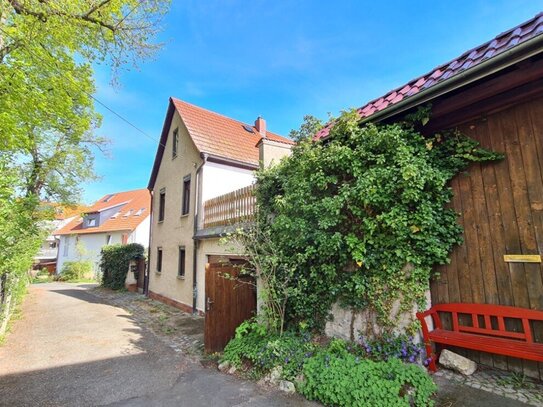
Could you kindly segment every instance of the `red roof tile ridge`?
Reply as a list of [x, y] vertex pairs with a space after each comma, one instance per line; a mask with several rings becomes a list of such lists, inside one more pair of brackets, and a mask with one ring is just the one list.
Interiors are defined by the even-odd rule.
[[[205, 112], [215, 116], [218, 116], [229, 121], [237, 123], [243, 126], [248, 126], [255, 130], [255, 134], [257, 135], [259, 134], [254, 125], [246, 123], [217, 112], [211, 110], [194, 104], [178, 98], [171, 96], [170, 97], [174, 103], [181, 103], [189, 106], [193, 108], [201, 111], [205, 111]], [[287, 138], [271, 131], [267, 130], [267, 133], [279, 138], [284, 139], [288, 142], [290, 139]]]
[[[81, 234], [100, 233], [108, 231], [119, 231], [123, 230], [133, 231], [149, 216], [151, 201], [149, 192], [146, 188], [119, 192], [104, 195], [91, 206], [99, 209], [86, 211], [86, 213], [100, 212], [105, 209], [109, 209], [120, 206], [127, 210], [130, 209], [138, 209], [145, 208], [147, 213], [142, 216], [133, 216], [119, 217], [106, 219], [100, 226], [89, 228], [82, 228], [82, 216], [75, 218], [70, 222], [57, 230], [53, 233], [58, 235], [75, 234]], [[103, 203], [104, 198], [112, 195], [117, 195], [126, 196], [124, 200], [116, 204], [110, 205], [106, 208], [101, 208], [99, 203]]]
[[[359, 109], [361, 109], [382, 99], [395, 92], [398, 92], [406, 86], [415, 83], [431, 76], [438, 70], [442, 70], [452, 64], [468, 57], [472, 53], [478, 50], [489, 46], [494, 41], [495, 41], [519, 28], [523, 27], [529, 23], [538, 19], [538, 17], [543, 17], [543, 11], [531, 19], [496, 36], [492, 39], [484, 43], [470, 49], [471, 50], [466, 51], [459, 56], [445, 63], [441, 64], [422, 75], [416, 78], [411, 80], [407, 83], [393, 89], [380, 96], [375, 98]], [[536, 34], [538, 35], [543, 34], [543, 33]]]
[[[516, 46], [521, 42], [517, 39], [524, 28], [533, 26], [531, 33], [539, 26], [543, 26], [543, 12], [541, 12], [530, 19], [514, 27], [499, 34], [490, 40], [483, 43], [466, 51], [459, 56], [434, 68], [426, 73], [403, 84], [378, 97], [371, 100], [364, 105], [356, 109], [362, 117], [366, 118], [371, 116], [375, 113], [395, 104], [396, 102], [410, 97], [419, 92], [432, 87], [435, 83], [445, 81], [455, 76], [460, 72], [470, 69], [486, 59], [490, 59], [507, 49]], [[332, 120], [314, 135], [314, 139], [318, 139], [327, 136], [334, 121]], [[386, 100], [393, 93], [399, 93], [395, 96], [393, 104]], [[532, 39], [543, 34], [543, 29], [533, 35], [527, 39]], [[519, 33], [515, 36], [507, 37], [507, 36], [519, 29]], [[492, 54], [485, 58], [488, 53], [492, 47]], [[441, 71], [440, 75], [434, 76], [437, 71]], [[446, 71], [451, 73], [445, 77]], [[517, 40], [510, 44], [515, 37]], [[504, 43], [500, 43], [507, 39]]]
[[[93, 210], [91, 210], [92, 208], [87, 211], [83, 212], [84, 213], [91, 213], [102, 212], [119, 206], [128, 204], [129, 203], [135, 199], [138, 199], [135, 197], [131, 199], [126, 201], [119, 202], [109, 206], [105, 207], [101, 207], [97, 209]], [[100, 202], [100, 199], [99, 201], [96, 202]]]
[[100, 201], [107, 197], [107, 196], [114, 195], [116, 196], [122, 194], [138, 193], [143, 191], [148, 189], [146, 188], [140, 188], [131, 190], [123, 191], [119, 191], [108, 193], [104, 195], [100, 198], [95, 201], [95, 203]]

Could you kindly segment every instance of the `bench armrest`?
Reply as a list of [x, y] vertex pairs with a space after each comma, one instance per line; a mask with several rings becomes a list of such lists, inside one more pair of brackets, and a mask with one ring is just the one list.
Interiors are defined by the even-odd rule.
[[423, 335], [425, 342], [428, 341], [428, 337], [430, 332], [428, 324], [426, 320], [427, 317], [431, 315], [434, 326], [432, 330], [437, 328], [441, 328], [441, 323], [439, 315], [433, 307], [428, 310], [423, 312], [416, 313], [416, 317], [420, 322]]

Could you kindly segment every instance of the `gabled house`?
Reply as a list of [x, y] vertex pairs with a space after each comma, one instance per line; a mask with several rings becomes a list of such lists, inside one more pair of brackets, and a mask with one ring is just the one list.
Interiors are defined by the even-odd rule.
[[103, 246], [114, 244], [138, 243], [148, 248], [149, 238], [150, 214], [151, 199], [147, 189], [140, 189], [131, 191], [111, 193], [101, 198], [80, 215], [53, 233], [59, 237], [57, 272], [61, 272], [63, 264], [68, 261], [90, 260], [93, 264], [95, 275], [99, 270], [100, 252]]
[[177, 99], [170, 98], [167, 112], [148, 187], [152, 197], [152, 212], [148, 278], [146, 290], [149, 296], [190, 312], [204, 312], [205, 268], [208, 263], [236, 258], [237, 253], [229, 253], [227, 249], [219, 244], [219, 238], [229, 223], [243, 215], [248, 215], [252, 199], [250, 189], [255, 179], [254, 172], [262, 163], [267, 165], [290, 153], [292, 141], [267, 130], [265, 120], [259, 116], [253, 125], [246, 124]]
[[33, 270], [38, 270], [47, 269], [50, 274], [56, 273], [57, 263], [59, 237], [54, 235], [54, 231], [60, 229], [86, 210], [88, 207], [82, 206], [67, 207], [59, 205], [55, 203], [43, 203], [44, 207], [52, 208], [55, 212], [55, 216], [54, 220], [44, 222], [42, 226], [49, 234], [43, 242], [37, 254], [34, 258]]
[[[543, 16], [542, 12], [531, 19], [466, 52], [454, 59], [362, 106], [357, 110], [362, 122], [393, 122], [416, 110], [420, 106], [431, 104], [431, 118], [422, 131], [429, 134], [453, 128], [480, 142], [482, 146], [505, 154], [505, 159], [497, 162], [472, 164], [465, 173], [460, 174], [451, 181], [453, 196], [451, 204], [459, 216], [458, 220], [464, 229], [464, 243], [452, 251], [450, 264], [439, 268], [439, 277], [430, 282], [431, 304], [457, 303], [495, 304], [543, 311]], [[509, 370], [520, 371], [527, 375], [543, 379], [543, 364], [486, 353], [471, 352], [470, 357], [478, 362]], [[543, 342], [543, 324], [537, 321], [532, 326], [534, 342]], [[336, 319], [335, 326], [329, 326], [331, 331], [353, 323], [348, 317]], [[508, 329], [522, 333], [525, 328], [515, 325], [519, 321], [506, 321]], [[316, 135], [315, 139], [327, 139], [332, 122]], [[495, 323], [486, 320], [479, 325], [488, 329]], [[477, 320], [466, 320], [468, 324], [479, 324]], [[450, 327], [452, 319], [448, 318], [445, 323]]]

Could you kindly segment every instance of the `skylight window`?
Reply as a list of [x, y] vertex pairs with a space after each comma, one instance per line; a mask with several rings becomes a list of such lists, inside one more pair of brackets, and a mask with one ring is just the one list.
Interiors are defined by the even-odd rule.
[[142, 214], [145, 210], [145, 208], [142, 208], [140, 209], [136, 212], [134, 216], [138, 216], [142, 215]]
[[116, 219], [121, 213], [122, 212], [118, 211], [113, 215], [112, 214], [111, 219]]
[[245, 125], [243, 125], [244, 130], [245, 130], [250, 133], [254, 133], [254, 131], [252, 127], [248, 125], [243, 124]]
[[108, 194], [104, 199], [102, 202], [106, 203], [110, 201], [115, 195], [116, 194]]

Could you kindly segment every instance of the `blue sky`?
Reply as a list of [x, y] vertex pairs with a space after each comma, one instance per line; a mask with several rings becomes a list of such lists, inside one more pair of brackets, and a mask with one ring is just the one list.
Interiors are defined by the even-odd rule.
[[261, 114], [266, 120], [269, 130], [285, 135], [293, 128], [298, 128], [305, 114], [311, 114], [325, 120], [331, 112], [334, 116], [344, 109], [358, 106], [395, 88], [532, 17], [543, 9], [541, 0], [435, 1], [346, 1], [172, 0], [172, 7], [164, 22], [160, 39], [165, 45], [155, 58], [140, 65], [139, 69], [121, 72], [118, 86], [111, 86], [109, 68], [100, 66], [96, 70], [97, 98], [155, 139], [147, 138], [101, 106], [96, 106], [103, 116], [103, 125], [96, 133], [111, 139], [108, 156], [97, 154], [96, 170], [102, 179], [84, 186], [84, 202], [89, 203], [108, 193], [146, 187], [149, 177], [169, 98], [173, 96], [248, 123]]

